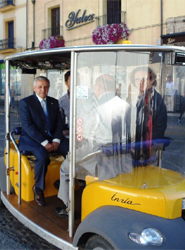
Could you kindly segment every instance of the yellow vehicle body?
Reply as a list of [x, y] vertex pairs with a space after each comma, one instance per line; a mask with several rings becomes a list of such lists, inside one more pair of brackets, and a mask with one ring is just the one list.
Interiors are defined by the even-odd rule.
[[182, 209], [182, 200], [184, 197], [184, 192], [185, 180], [181, 174], [173, 171], [153, 166], [147, 166], [145, 167], [140, 167], [133, 169], [133, 172], [129, 173], [123, 173], [109, 180], [99, 181], [95, 178], [88, 176], [86, 179], [87, 186], [83, 192], [82, 201], [82, 220], [89, 214], [102, 206], [117, 206], [165, 218], [173, 219], [181, 217]]
[[[181, 174], [170, 170], [148, 165], [147, 167], [142, 167], [134, 168], [132, 173], [123, 173], [115, 177], [108, 180], [100, 181], [96, 177], [88, 176], [86, 178], [86, 186], [83, 192], [82, 199], [82, 220], [84, 220], [87, 215], [102, 206], [118, 206], [169, 219], [173, 219], [181, 217], [182, 209], [182, 200], [184, 197], [184, 192], [185, 180]], [[21, 198], [26, 201], [30, 201], [34, 200], [32, 188], [35, 182], [34, 179], [34, 157], [22, 155], [21, 158]], [[60, 166], [64, 159], [63, 157], [58, 157], [51, 156], [50, 158], [51, 162], [46, 175], [46, 187], [44, 193], [46, 197], [57, 195], [58, 191], [53, 185], [56, 180], [60, 179]], [[9, 172], [11, 184], [15, 190], [15, 192], [18, 196], [19, 189], [18, 184], [18, 155], [14, 147], [13, 142], [10, 145], [10, 170]]]
[[[30, 156], [28, 157], [22, 154], [21, 159], [21, 198], [26, 201], [30, 201], [34, 200], [34, 195], [32, 189], [35, 183], [34, 176], [34, 156]], [[58, 191], [53, 185], [56, 180], [60, 179], [60, 166], [64, 159], [62, 156], [51, 156], [50, 158], [50, 162], [46, 176], [45, 181], [46, 189], [45, 187], [44, 193], [45, 197], [48, 197], [53, 195], [57, 195]], [[15, 190], [15, 192], [18, 196], [19, 189], [18, 184], [19, 171], [18, 173], [18, 155], [13, 144], [14, 143], [10, 143], [10, 167], [9, 171], [10, 179], [11, 184]]]

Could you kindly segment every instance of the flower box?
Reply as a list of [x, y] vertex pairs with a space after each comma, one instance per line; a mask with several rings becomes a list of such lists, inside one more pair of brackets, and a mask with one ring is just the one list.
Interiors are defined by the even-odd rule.
[[40, 42], [39, 47], [41, 49], [47, 49], [61, 47], [65, 47], [65, 39], [64, 41], [63, 36], [58, 35], [56, 36], [52, 36], [47, 39], [44, 39]]
[[92, 34], [92, 39], [95, 44], [111, 44], [116, 43], [119, 39], [123, 39], [123, 38], [127, 39], [131, 32], [124, 23], [117, 23], [119, 24], [114, 23], [112, 24], [107, 24], [103, 26], [100, 26], [95, 29]]

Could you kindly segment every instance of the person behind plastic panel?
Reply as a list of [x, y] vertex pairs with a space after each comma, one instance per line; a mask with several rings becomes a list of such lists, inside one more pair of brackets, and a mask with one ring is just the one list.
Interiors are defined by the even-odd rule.
[[130, 130], [130, 121], [131, 109], [130, 105], [119, 97], [115, 95], [115, 79], [110, 75], [106, 74], [98, 77], [95, 84], [94, 89], [94, 93], [98, 101], [99, 106], [97, 107], [98, 121], [95, 131], [95, 141], [97, 149], [103, 149], [103, 154], [97, 156], [97, 162], [98, 176], [99, 180], [111, 178], [116, 176], [120, 173], [126, 172], [130, 172], [132, 167], [130, 154], [129, 152], [131, 139]]
[[179, 117], [177, 121], [180, 126], [182, 125], [181, 120], [183, 115], [185, 111], [185, 94], [183, 95], [181, 95], [180, 98], [180, 113]]
[[134, 70], [132, 74], [132, 79], [139, 91], [138, 99], [136, 105], [136, 124], [135, 153], [134, 160], [136, 165], [141, 164], [145, 165], [152, 161], [152, 157], [154, 156], [153, 160], [156, 161], [156, 149], [154, 149], [155, 143], [157, 139], [163, 138], [167, 125], [167, 114], [166, 107], [162, 98], [160, 94], [156, 90], [155, 88], [157, 84], [156, 78], [156, 74], [154, 73], [152, 69], [148, 68], [139, 67]]
[[[130, 105], [115, 95], [115, 79], [111, 76], [106, 74], [98, 77], [95, 82], [94, 89], [94, 93], [96, 100], [94, 109], [95, 111], [92, 115], [88, 117], [88, 125], [90, 120], [93, 125], [93, 129], [89, 130], [91, 131], [86, 140], [84, 138], [84, 144], [76, 149], [76, 162], [78, 162], [80, 156], [82, 158], [89, 153], [95, 152], [98, 150], [102, 150], [102, 157], [97, 157], [95, 154], [92, 158], [90, 164], [86, 162], [83, 167], [87, 169], [92, 168], [91, 162], [94, 164], [94, 177], [96, 172], [95, 168], [98, 163], [98, 178], [102, 180], [103, 179], [107, 179], [115, 176], [121, 172], [124, 171], [128, 172], [127, 165], [131, 166], [132, 162], [131, 156], [130, 159], [130, 165], [127, 158], [123, 163], [122, 159], [118, 159], [124, 166], [114, 159], [120, 158], [116, 155], [121, 154], [122, 146], [122, 140], [124, 141], [125, 145], [128, 137], [126, 131], [130, 129], [126, 126], [129, 122], [129, 111]], [[67, 217], [69, 193], [68, 180], [69, 166], [66, 159], [61, 166], [60, 186], [58, 196], [64, 203], [66, 205], [62, 208], [59, 207], [55, 210], [58, 215], [62, 217]], [[83, 125], [85, 125], [87, 121], [83, 120]], [[106, 154], [108, 149], [108, 155]]]
[[16, 92], [12, 83], [10, 90], [10, 99], [11, 97], [10, 108], [14, 109], [12, 108], [14, 108], [14, 104]]
[[60, 98], [59, 101], [59, 105], [62, 118], [64, 121], [66, 125], [64, 132], [64, 135], [66, 130], [69, 130], [70, 124], [70, 119], [69, 121], [70, 115], [70, 71], [67, 71], [64, 76], [65, 83], [67, 87], [67, 93]]
[[[19, 146], [21, 151], [29, 151], [34, 155], [36, 159], [34, 167], [35, 177], [35, 185], [33, 188], [34, 196], [36, 203], [40, 206], [45, 206], [45, 201], [43, 192], [45, 187], [45, 176], [47, 172], [47, 168], [50, 162], [49, 155], [50, 152], [56, 152], [66, 157], [69, 149], [69, 144], [68, 140], [64, 137], [62, 132], [63, 124], [59, 110], [58, 100], [54, 98], [47, 96], [49, 91], [50, 83], [46, 77], [40, 76], [35, 79], [33, 85], [34, 94], [25, 98], [20, 101], [20, 114], [22, 126], [22, 132], [20, 137]], [[46, 104], [46, 106], [41, 106]]]
[[116, 90], [116, 95], [121, 98], [121, 88], [122, 86], [120, 82], [118, 89], [117, 87]]
[[175, 95], [176, 91], [174, 81], [173, 83], [171, 75], [168, 75], [167, 78], [165, 93], [165, 99], [166, 103], [167, 111], [173, 112], [174, 111]]

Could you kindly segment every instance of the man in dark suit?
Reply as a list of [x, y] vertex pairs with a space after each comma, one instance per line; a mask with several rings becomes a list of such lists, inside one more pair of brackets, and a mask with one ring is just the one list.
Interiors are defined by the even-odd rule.
[[151, 68], [147, 67], [148, 68], [142, 67], [138, 67], [131, 73], [134, 78], [135, 86], [137, 87], [139, 92], [138, 95], [138, 100], [136, 104], [136, 128], [135, 149], [134, 164], [135, 166], [146, 165], [150, 164], [155, 162], [157, 158], [156, 152], [159, 141], [164, 141], [164, 137], [165, 131], [167, 127], [167, 113], [166, 106], [161, 95], [157, 92], [155, 88], [157, 85], [157, 76]]
[[25, 98], [20, 101], [20, 114], [22, 126], [22, 132], [20, 138], [19, 145], [21, 151], [29, 151], [34, 155], [36, 159], [34, 167], [35, 175], [35, 186], [33, 187], [34, 197], [37, 204], [41, 206], [45, 206], [45, 201], [43, 192], [45, 187], [45, 177], [47, 170], [47, 168], [50, 162], [49, 155], [50, 152], [56, 152], [66, 157], [67, 153], [69, 149], [69, 141], [63, 135], [63, 124], [59, 110], [58, 101], [54, 98], [47, 96], [49, 90], [50, 84], [49, 80], [46, 77], [40, 76], [35, 79], [33, 85], [34, 94]]

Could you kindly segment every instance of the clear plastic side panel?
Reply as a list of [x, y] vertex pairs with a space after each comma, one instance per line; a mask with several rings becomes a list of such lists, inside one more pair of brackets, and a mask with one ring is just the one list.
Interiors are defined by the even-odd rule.
[[[114, 181], [115, 178], [119, 177], [124, 179], [124, 185], [144, 188], [144, 184], [150, 187], [164, 186], [173, 184], [171, 173], [174, 171], [184, 173], [183, 167], [184, 157], [184, 147], [185, 139], [183, 126], [178, 121], [179, 113], [185, 102], [182, 96], [184, 93], [182, 89], [183, 77], [181, 68], [170, 65], [165, 65], [165, 53], [157, 52], [142, 52], [111, 51], [107, 52], [85, 52], [78, 55], [77, 66], [77, 82], [76, 93], [77, 103], [76, 136], [76, 177], [82, 179], [89, 175], [96, 177], [100, 180], [109, 180]], [[182, 181], [183, 176], [178, 173], [175, 177], [177, 182]], [[173, 83], [166, 81], [170, 74]], [[165, 173], [166, 168], [170, 170]], [[183, 117], [180, 122], [183, 123]]]
[[176, 66], [167, 65], [164, 72], [162, 80], [164, 85], [163, 84], [164, 92], [164, 102], [166, 106], [167, 112], [167, 127], [165, 132], [165, 136], [169, 139], [169, 144], [163, 152], [163, 157], [162, 166], [169, 169], [176, 171], [184, 175], [185, 171], [185, 115], [184, 117], [185, 107], [185, 66], [180, 66], [174, 65]]

